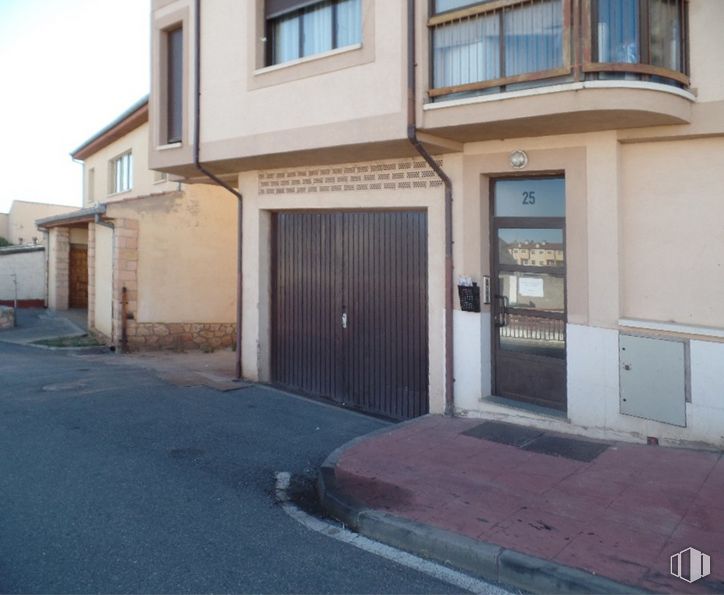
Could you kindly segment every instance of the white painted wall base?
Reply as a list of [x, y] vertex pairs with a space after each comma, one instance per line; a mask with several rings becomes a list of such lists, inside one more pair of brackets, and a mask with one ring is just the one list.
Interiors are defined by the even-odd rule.
[[[482, 384], [486, 362], [489, 376], [489, 349], [485, 352], [487, 336], [470, 330], [476, 325], [466, 323], [466, 318], [459, 316], [456, 320], [456, 376], [462, 380], [461, 387], [456, 383], [456, 409], [459, 415], [517, 423], [548, 430], [571, 433], [602, 439], [644, 442], [648, 436], [657, 437], [662, 445], [724, 447], [724, 375], [721, 370], [724, 366], [724, 343], [690, 340], [691, 384], [691, 403], [686, 403], [686, 428], [620, 414], [619, 409], [619, 332], [615, 330], [572, 324], [567, 325], [568, 357], [568, 415], [566, 419], [507, 406], [485, 399], [489, 392], [481, 389], [476, 400], [473, 395], [474, 383], [471, 370], [476, 366], [469, 360], [475, 345], [482, 346], [477, 350], [482, 358], [476, 369]], [[463, 344], [465, 340], [471, 341], [467, 346]]]
[[691, 380], [691, 403], [686, 404], [686, 428], [620, 414], [619, 394], [618, 331], [577, 325], [568, 325], [568, 412], [571, 423], [579, 426], [627, 434], [635, 440], [644, 440], [649, 436], [658, 438], [664, 444], [724, 446], [724, 382], [719, 371], [724, 361], [724, 344], [690, 340]]
[[454, 355], [455, 401], [457, 407], [464, 409], [476, 409], [482, 390], [481, 382], [482, 378], [481, 337], [481, 313], [465, 312], [455, 309], [453, 318], [454, 332]]
[[13, 301], [16, 297], [20, 300], [45, 300], [45, 250], [35, 250], [33, 251], [0, 253], [0, 300]]

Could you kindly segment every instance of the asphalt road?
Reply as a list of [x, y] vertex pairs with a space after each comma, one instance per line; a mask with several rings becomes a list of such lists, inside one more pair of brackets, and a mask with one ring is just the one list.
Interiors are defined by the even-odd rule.
[[383, 426], [383, 422], [260, 387], [224, 393], [205, 388], [182, 388], [167, 384], [148, 372], [136, 368], [110, 365], [83, 357], [0, 343], [0, 592], [86, 593], [169, 592], [309, 592], [440, 593], [454, 590], [446, 584], [308, 530], [286, 515], [273, 499], [275, 471], [311, 474], [331, 450], [353, 438]]

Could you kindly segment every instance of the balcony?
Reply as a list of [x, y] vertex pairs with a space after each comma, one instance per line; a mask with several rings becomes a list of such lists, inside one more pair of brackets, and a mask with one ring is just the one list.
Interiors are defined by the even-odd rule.
[[[566, 132], [622, 127], [686, 123], [690, 107], [687, 46], [687, 23], [686, 0], [490, 0], [483, 2], [464, 0], [434, 0], [433, 15], [428, 20], [431, 44], [431, 68], [425, 122], [426, 128], [437, 129], [463, 124], [469, 118], [454, 118], [439, 108], [447, 105], [468, 106], [485, 102], [488, 106], [497, 99], [510, 99], [502, 114], [500, 105], [486, 110], [500, 128], [500, 120], [565, 115]], [[545, 91], [557, 92], [550, 108], [542, 108]], [[561, 132], [554, 119], [548, 119], [549, 133]], [[481, 119], [480, 109], [474, 118]]]

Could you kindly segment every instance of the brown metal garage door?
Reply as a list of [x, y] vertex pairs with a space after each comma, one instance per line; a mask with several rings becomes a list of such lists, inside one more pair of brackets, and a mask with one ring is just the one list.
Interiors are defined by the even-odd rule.
[[427, 221], [425, 212], [410, 211], [396, 212], [364, 212], [280, 213], [275, 215], [273, 235], [272, 342], [272, 377], [274, 382], [293, 390], [326, 398], [348, 407], [399, 419], [424, 415], [428, 410], [427, 279]]

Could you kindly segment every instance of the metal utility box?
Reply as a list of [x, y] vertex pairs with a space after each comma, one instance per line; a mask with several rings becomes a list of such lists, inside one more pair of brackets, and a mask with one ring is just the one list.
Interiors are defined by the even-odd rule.
[[619, 341], [620, 413], [683, 427], [686, 427], [686, 347], [685, 342], [620, 334]]

